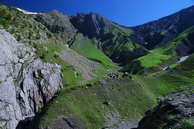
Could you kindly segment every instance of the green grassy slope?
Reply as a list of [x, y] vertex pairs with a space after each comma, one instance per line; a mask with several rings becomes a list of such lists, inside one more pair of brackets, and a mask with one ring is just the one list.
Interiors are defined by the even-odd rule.
[[123, 28], [116, 26], [115, 28], [114, 26], [110, 32], [103, 36], [102, 36], [100, 45], [99, 45], [104, 53], [115, 62], [116, 62], [122, 65], [128, 64], [128, 63], [137, 58], [146, 54], [146, 50], [141, 46], [133, 41], [132, 40], [132, 36], [133, 32], [131, 30]]
[[[105, 66], [104, 64], [100, 65], [94, 63], [96, 62], [92, 62], [86, 58], [83, 57], [78, 54], [72, 50], [68, 48], [63, 44], [57, 43], [46, 43], [40, 44], [34, 43], [33, 46], [36, 50], [37, 55], [44, 61], [56, 64], [58, 64], [61, 66], [63, 78], [63, 85], [66, 86], [70, 86], [83, 85], [85, 84], [94, 82], [103, 77], [106, 76], [107, 73], [116, 68], [116, 66], [114, 65], [109, 58], [103, 55], [102, 57], [105, 57], [105, 59], [108, 59], [104, 61], [109, 61]], [[94, 72], [92, 74], [91, 76], [95, 75], [95, 77], [93, 77], [90, 79], [89, 80], [84, 78], [85, 72], [81, 72], [84, 68], [81, 67], [85, 67], [86, 73], [88, 69], [88, 74], [91, 74], [90, 72]], [[63, 55], [64, 52], [68, 53], [67, 55]], [[78, 61], [80, 63], [78, 63], [74, 61]], [[109, 65], [107, 64], [110, 63], [112, 66]], [[74, 58], [74, 60], [70, 59], [73, 58]], [[80, 65], [79, 67], [76, 65]]]
[[[194, 85], [194, 70], [191, 69], [194, 67], [194, 56], [191, 56], [188, 60], [176, 65], [171, 71], [159, 72], [155, 75], [151, 74], [144, 76], [134, 75], [132, 80], [128, 79], [107, 81], [104, 86], [100, 83], [93, 83], [90, 85], [85, 85], [67, 88], [63, 89], [57, 98], [53, 99], [55, 100], [49, 104], [47, 109], [44, 109], [46, 113], [43, 114], [40, 118], [40, 126], [44, 127], [48, 125], [52, 127], [57, 120], [57, 117], [62, 115], [63, 116], [68, 117], [72, 115], [79, 120], [85, 125], [87, 129], [98, 129], [105, 125], [113, 126], [113, 125], [118, 123], [111, 124], [107, 122], [105, 117], [108, 112], [114, 112], [118, 113], [122, 121], [133, 119], [139, 119], [143, 116], [144, 112], [153, 106], [156, 102], [156, 98], [160, 96], [164, 96], [169, 93]], [[114, 67], [111, 62], [101, 51], [97, 49], [91, 40], [85, 40], [78, 45], [79, 41], [73, 44], [72, 48], [82, 55], [88, 58], [96, 61], [102, 64], [106, 68], [110, 67]], [[63, 46], [54, 46], [50, 47], [52, 53], [44, 51], [45, 45], [36, 47], [41, 53], [37, 54], [46, 61], [50, 61], [54, 60], [53, 64], [57, 62], [57, 63], [61, 64], [61, 62], [59, 61], [56, 53], [60, 52], [63, 48]], [[67, 74], [67, 75], [71, 75], [72, 71], [64, 70]], [[46, 46], [49, 48], [50, 45]]]
[[[128, 80], [123, 80], [107, 81], [105, 88], [98, 83], [92, 84], [92, 87], [85, 85], [81, 86], [69, 87], [65, 87], [58, 97], [47, 107], [49, 107], [46, 112], [41, 118], [41, 125], [51, 125], [55, 123], [57, 116], [62, 115], [67, 116], [74, 115], [78, 119], [83, 122], [85, 126], [89, 129], [98, 129], [104, 125], [108, 125], [113, 126], [111, 124], [106, 122], [106, 113], [111, 112], [115, 112], [120, 114], [121, 120], [135, 119], [139, 119], [144, 113], [147, 110], [154, 104], [154, 98], [151, 92], [142, 87], [135, 82], [131, 80], [127, 79]], [[60, 58], [58, 54], [65, 49], [64, 45], [51, 43], [47, 43], [45, 44], [34, 44], [34, 48], [36, 49], [38, 56], [45, 61], [48, 62], [60, 64], [62, 67], [64, 79], [64, 85], [70, 85], [80, 84], [76, 82], [82, 81], [81, 74], [79, 78], [76, 78], [74, 74], [75, 70], [71, 66], [67, 66]], [[78, 42], [73, 44], [72, 48], [82, 55], [92, 60], [99, 62], [102, 66], [102, 71], [99, 71], [99, 76], [105, 75], [109, 70], [106, 69], [112, 69], [117, 68], [108, 57], [103, 54], [100, 50], [96, 48], [92, 40], [84, 40], [84, 42], [79, 45]], [[106, 102], [111, 103], [110, 105], [103, 104]], [[58, 108], [62, 106], [64, 108]]]
[[2, 5], [0, 5], [0, 27], [2, 27], [7, 31], [11, 33], [17, 40], [22, 42], [25, 43], [30, 43], [28, 44], [39, 42], [56, 41], [56, 39], [54, 35], [46, 29], [46, 27], [39, 23], [35, 21], [32, 17], [21, 12], [15, 8]]
[[125, 51], [134, 51], [134, 50], [139, 48], [140, 46], [137, 44], [133, 43], [130, 36], [131, 36], [132, 32], [132, 31], [116, 26], [115, 25], [113, 29], [112, 27], [112, 30], [108, 33], [110, 34], [108, 34], [103, 37], [102, 44], [101, 44], [103, 47], [103, 52], [110, 57], [117, 53], [118, 54]]
[[159, 48], [155, 49], [148, 54], [148, 55], [141, 57], [138, 59], [145, 68], [155, 67], [162, 64], [167, 62], [169, 60], [173, 60], [173, 58], [177, 58], [178, 54], [177, 56], [176, 50], [175, 50], [177, 45], [180, 44], [183, 39], [187, 37], [190, 33], [194, 32], [194, 27], [192, 27], [177, 36], [177, 38], [176, 38], [172, 41], [165, 45]]
[[176, 64], [179, 57], [177, 53], [176, 54], [176, 49], [177, 45], [179, 45], [183, 40], [187, 38], [188, 35], [194, 32], [194, 27], [192, 27], [178, 35], [175, 39], [163, 46], [152, 50], [151, 51], [150, 50], [148, 54], [137, 59], [128, 65], [125, 66], [123, 70], [124, 71], [134, 71], [129, 69], [133, 66], [137, 64], [138, 64], [135, 69], [136, 72], [134, 73], [140, 72], [144, 71], [142, 70], [155, 69], [154, 72], [162, 70], [164, 67], [172, 65], [175, 65], [175, 62]]
[[79, 14], [75, 16], [73, 16], [72, 21], [72, 22], [77, 29], [86, 36], [90, 38], [95, 38], [99, 41], [101, 41], [95, 46], [97, 46], [110, 58], [116, 62], [121, 63], [125, 63], [128, 61], [132, 60], [133, 57], [134, 59], [134, 55], [139, 53], [134, 52], [136, 51], [134, 50], [140, 49], [140, 45], [137, 44], [133, 42], [132, 38], [133, 30], [123, 26], [117, 24], [109, 20], [104, 17], [94, 13], [89, 13], [91, 14]]
[[110, 72], [114, 69], [118, 69], [118, 67], [113, 63], [111, 59], [104, 54], [101, 50], [97, 48], [97, 42], [93, 39], [86, 39], [80, 34], [78, 34], [76, 38], [76, 39], [71, 47], [74, 50], [81, 55], [93, 61], [97, 62], [101, 64], [101, 69], [99, 69], [96, 73], [96, 74], [100, 79], [100, 77], [104, 77], [106, 74]]
[[[104, 85], [100, 83], [95, 83], [91, 85], [85, 86], [69, 89], [64, 89], [60, 94], [48, 107], [45, 114], [41, 118], [41, 126], [52, 125], [56, 122], [57, 116], [62, 115], [66, 117], [73, 115], [82, 122], [83, 122], [87, 129], [98, 129], [105, 125], [109, 125], [106, 120], [105, 114], [109, 112], [119, 112], [120, 117], [123, 121], [128, 120], [140, 119], [147, 110], [156, 104], [156, 97], [164, 96], [172, 92], [178, 91], [182, 89], [190, 87], [194, 85], [194, 70], [190, 70], [194, 68], [194, 56], [191, 56], [188, 60], [178, 65], [171, 71], [164, 73], [160, 73], [156, 76], [157, 75], [139, 76], [137, 75], [133, 76], [132, 80], [126, 78], [121, 80], [111, 80], [107, 81]], [[57, 108], [60, 106], [64, 107], [60, 109]]]
[[[49, 104], [45, 114], [41, 118], [41, 126], [45, 126], [49, 125], [52, 126], [57, 121], [57, 116], [62, 115], [66, 117], [73, 115], [78, 119], [83, 122], [87, 129], [98, 129], [105, 125], [114, 126], [112, 125], [118, 123], [107, 123], [105, 115], [109, 112], [115, 113], [119, 113], [120, 119], [124, 121], [130, 119], [132, 120], [141, 118], [145, 111], [151, 107], [154, 103], [154, 99], [146, 90], [135, 82], [129, 79], [124, 80], [120, 80], [107, 81], [105, 85], [99, 84], [101, 83], [96, 83], [91, 86], [85, 86], [78, 88], [68, 89], [64, 89], [56, 99], [50, 104]], [[64, 108], [58, 108], [59, 106]]]
[[[143, 76], [135, 76], [135, 80], [136, 79], [142, 83], [145, 87], [147, 87], [152, 90], [154, 94], [159, 95], [165, 95], [174, 91], [183, 89], [194, 85], [194, 56], [193, 54], [190, 58], [183, 62], [179, 64], [169, 71], [163, 72], [163, 71], [156, 73], [158, 74]], [[154, 87], [154, 89], [151, 88]]]
[[114, 65], [112, 61], [100, 50], [96, 47], [97, 43], [93, 40], [89, 39], [81, 39], [80, 41], [80, 38], [83, 38], [81, 34], [78, 34], [77, 37], [76, 41], [74, 41], [73, 46], [72, 44], [71, 48], [79, 53], [79, 54], [84, 56], [88, 58], [89, 59], [96, 61], [100, 63], [106, 67], [114, 67], [117, 65]]
[[77, 75], [75, 75], [76, 70], [70, 65], [66, 64], [59, 56], [60, 52], [64, 50], [65, 50], [65, 46], [63, 44], [49, 43], [46, 43], [42, 44], [33, 44], [33, 46], [36, 50], [37, 55], [44, 61], [46, 62], [55, 63], [61, 65], [63, 77], [63, 83], [65, 86], [70, 85], [75, 85], [79, 83], [82, 79], [81, 73], [80, 73]]

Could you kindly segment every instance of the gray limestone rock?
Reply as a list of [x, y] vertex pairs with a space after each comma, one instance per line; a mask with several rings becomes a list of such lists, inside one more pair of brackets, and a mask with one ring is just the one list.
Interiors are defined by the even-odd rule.
[[35, 113], [49, 101], [62, 86], [61, 81], [60, 66], [56, 64], [51, 64], [42, 62], [34, 53], [32, 48], [28, 47], [23, 44], [17, 42], [14, 37], [5, 31], [4, 30], [0, 30], [0, 72], [0, 129], [15, 129], [20, 120], [24, 120], [35, 115]]

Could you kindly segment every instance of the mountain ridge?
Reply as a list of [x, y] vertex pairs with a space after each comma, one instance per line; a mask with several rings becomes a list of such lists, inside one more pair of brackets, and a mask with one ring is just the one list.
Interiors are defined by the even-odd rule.
[[[5, 129], [14, 129], [17, 125], [17, 129], [60, 129], [64, 128], [71, 129], [106, 129], [135, 128], [137, 121], [144, 117], [144, 112], [156, 105], [156, 100], [158, 97], [165, 96], [173, 92], [190, 88], [194, 85], [193, 58], [194, 47], [193, 43], [194, 21], [192, 17], [194, 14], [194, 7], [189, 8], [167, 17], [161, 20], [151, 22], [144, 25], [132, 28], [128, 28], [113, 22], [98, 14], [93, 13], [89, 14], [79, 14], [75, 16], [71, 16], [55, 11], [35, 14], [22, 12], [12, 7], [0, 5], [0, 26], [2, 33], [0, 33], [0, 43], [6, 46], [0, 49], [0, 52], [5, 53], [5, 56], [14, 55], [19, 59], [14, 62], [10, 62], [10, 67], [17, 71], [14, 66], [18, 63], [26, 65], [25, 60], [30, 58], [30, 62], [36, 62], [38, 59], [38, 63], [31, 63], [26, 67], [22, 67], [23, 77], [19, 71], [19, 80], [17, 79], [14, 84], [19, 84], [8, 86], [13, 89], [17, 87], [16, 93], [18, 96], [5, 99], [8, 101], [15, 100], [19, 106], [12, 113], [14, 113], [19, 110], [25, 111], [29, 109], [28, 102], [30, 107], [37, 106], [32, 103], [40, 104], [36, 110], [32, 110], [35, 117], [31, 117], [28, 113], [26, 118], [20, 117], [17, 122], [6, 117], [6, 113], [7, 109], [4, 103], [0, 107], [3, 112], [0, 116], [0, 128]], [[0, 88], [4, 88], [1, 95], [4, 99], [8, 93], [6, 88], [0, 81]], [[14, 53], [8, 51], [17, 48], [29, 51], [17, 51]], [[23, 59], [24, 53], [33, 53], [33, 55], [28, 56]], [[8, 75], [7, 71], [1, 71], [0, 76]], [[7, 63], [3, 57], [2, 63]], [[8, 117], [12, 118], [12, 114], [8, 114]], [[23, 92], [28, 97], [23, 97]], [[12, 74], [9, 76], [16, 78]], [[45, 99], [48, 95], [49, 100]], [[3, 39], [7, 36], [7, 40]], [[22, 45], [17, 46], [21, 42]], [[51, 95], [49, 91], [52, 91]]]
[[[168, 16], [162, 18], [155, 21], [149, 22], [145, 24], [138, 26], [132, 28], [136, 31], [137, 31], [137, 36], [139, 32], [138, 32], [140, 28], [140, 33], [145, 33], [144, 32], [145, 30], [148, 34], [148, 37], [153, 35], [154, 37], [154, 34], [149, 34], [151, 31], [152, 33], [156, 32], [156, 36], [160, 37], [158, 38], [160, 39], [155, 39], [155, 42], [159, 42], [158, 47], [165, 44], [166, 43], [172, 39], [172, 37], [177, 36], [177, 32], [178, 33], [182, 32], [192, 26], [194, 21], [192, 19], [188, 19], [191, 18], [193, 16], [194, 6], [191, 6], [191, 7], [184, 9], [178, 12]], [[151, 46], [157, 47], [157, 44], [153, 42], [152, 44], [151, 42]], [[167, 39], [164, 39], [164, 41], [161, 40], [165, 37], [167, 37]], [[146, 39], [146, 35], [144, 43], [145, 42], [147, 43]], [[166, 32], [170, 36], [165, 35]], [[148, 49], [149, 47], [149, 41], [148, 43]], [[145, 37], [141, 34], [139, 35]], [[163, 30], [161, 32], [160, 28], [161, 29]], [[164, 33], [163, 35], [160, 33]], [[147, 40], [151, 40], [151, 41], [153, 40], [149, 39]], [[157, 30], [158, 28], [159, 30]], [[160, 25], [157, 25], [158, 24]], [[162, 32], [163, 31], [165, 32]], [[152, 50], [152, 47], [151, 48]]]

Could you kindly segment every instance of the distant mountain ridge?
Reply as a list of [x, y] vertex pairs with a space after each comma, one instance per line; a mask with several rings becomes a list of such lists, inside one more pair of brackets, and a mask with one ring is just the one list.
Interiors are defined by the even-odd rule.
[[160, 19], [155, 21], [151, 22], [138, 26], [128, 28], [115, 23], [98, 14], [94, 13], [86, 14], [78, 14], [74, 16], [69, 16], [56, 11], [48, 13], [40, 13], [36, 15], [33, 15], [34, 19], [43, 24], [52, 32], [56, 33], [62, 37], [67, 42], [71, 40], [75, 40], [75, 36], [77, 33], [81, 33], [85, 36], [92, 38], [96, 38], [99, 42], [95, 45], [100, 49], [109, 57], [115, 62], [120, 64], [125, 65], [137, 58], [147, 54], [148, 53], [147, 49], [150, 50], [155, 48], [160, 47], [168, 43], [176, 37], [182, 32], [186, 30], [194, 25], [194, 20], [191, 18], [194, 17], [194, 5], [192, 7], [185, 9], [174, 14]]
[[134, 30], [135, 33], [133, 34], [135, 35], [138, 42], [146, 47], [146, 48], [151, 49], [162, 46], [163, 45], [167, 43], [174, 38], [180, 33], [193, 26], [194, 24], [194, 18], [193, 20], [194, 14], [194, 6], [191, 6], [191, 7], [184, 9], [176, 13], [160, 19], [155, 21], [150, 22], [142, 25], [130, 28], [130, 29]]

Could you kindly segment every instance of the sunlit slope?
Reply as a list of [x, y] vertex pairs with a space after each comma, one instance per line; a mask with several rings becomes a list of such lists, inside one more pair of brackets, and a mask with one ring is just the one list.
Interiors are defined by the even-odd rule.
[[158, 71], [167, 69], [167, 67], [172, 67], [176, 65], [180, 62], [182, 57], [187, 56], [188, 56], [193, 53], [194, 43], [193, 45], [194, 38], [193, 40], [194, 32], [194, 28], [192, 27], [182, 33], [177, 37], [176, 38], [165, 45], [163, 46], [149, 51], [147, 55], [141, 57], [136, 59], [131, 63], [129, 65], [125, 66], [124, 70], [134, 73], [148, 72], [156, 72]]

